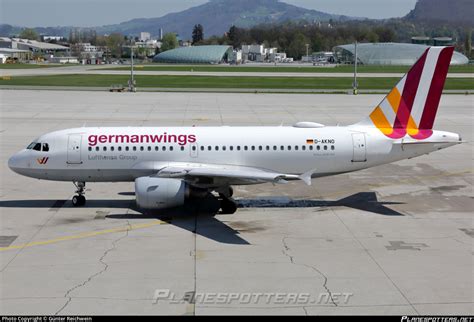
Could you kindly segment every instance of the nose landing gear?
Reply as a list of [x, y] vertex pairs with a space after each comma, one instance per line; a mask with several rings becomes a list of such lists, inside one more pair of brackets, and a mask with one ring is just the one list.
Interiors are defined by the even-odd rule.
[[75, 185], [77, 189], [76, 191], [77, 195], [73, 196], [72, 201], [73, 206], [75, 207], [84, 206], [86, 202], [86, 198], [84, 197], [85, 191], [85, 182], [74, 182], [74, 186]]

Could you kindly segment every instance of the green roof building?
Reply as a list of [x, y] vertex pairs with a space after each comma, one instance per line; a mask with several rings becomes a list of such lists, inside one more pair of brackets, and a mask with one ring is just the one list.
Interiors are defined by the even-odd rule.
[[203, 46], [199, 46], [181, 47], [166, 51], [156, 55], [153, 59], [153, 62], [161, 63], [192, 64], [218, 64], [223, 62], [227, 62], [229, 57], [233, 50], [232, 46], [220, 45], [207, 45]]

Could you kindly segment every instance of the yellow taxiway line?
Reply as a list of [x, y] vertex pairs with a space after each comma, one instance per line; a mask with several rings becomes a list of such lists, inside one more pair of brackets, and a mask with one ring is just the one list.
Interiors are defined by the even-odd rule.
[[67, 241], [72, 240], [96, 236], [105, 234], [121, 232], [135, 230], [154, 226], [168, 223], [158, 220], [154, 221], [143, 224], [132, 225], [120, 227], [97, 231], [87, 232], [75, 235], [65, 236], [49, 240], [31, 242], [25, 244], [15, 245], [7, 247], [0, 247], [0, 251], [4, 251], [8, 250], [19, 249], [36, 246], [46, 245], [55, 243], [63, 241]]

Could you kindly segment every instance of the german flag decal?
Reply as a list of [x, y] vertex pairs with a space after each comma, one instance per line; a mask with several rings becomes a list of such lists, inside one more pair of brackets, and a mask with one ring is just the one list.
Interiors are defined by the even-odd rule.
[[312, 139], [307, 139], [306, 142], [308, 144], [313, 144], [314, 142], [314, 140]]

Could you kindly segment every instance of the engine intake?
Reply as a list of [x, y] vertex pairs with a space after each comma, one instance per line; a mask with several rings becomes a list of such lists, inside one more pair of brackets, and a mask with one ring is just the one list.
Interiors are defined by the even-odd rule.
[[162, 209], [176, 207], [183, 205], [185, 200], [190, 194], [189, 186], [183, 180], [166, 178], [146, 177], [140, 177], [135, 180], [135, 185], [136, 201], [138, 206], [145, 209]]

